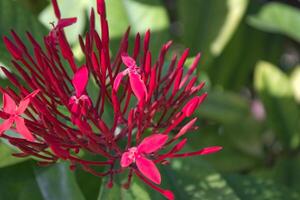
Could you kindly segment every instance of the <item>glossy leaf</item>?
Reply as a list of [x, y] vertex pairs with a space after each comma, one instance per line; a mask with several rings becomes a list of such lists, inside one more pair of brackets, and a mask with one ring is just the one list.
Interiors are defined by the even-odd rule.
[[24, 162], [19, 164], [10, 166], [3, 168], [0, 169], [0, 185], [1, 199], [14, 200], [42, 200], [43, 198], [41, 193], [39, 190], [37, 183], [36, 183], [33, 171], [33, 163], [31, 162]]
[[[222, 54], [212, 61], [208, 68], [208, 73], [212, 83], [224, 89], [237, 90], [239, 91], [244, 88], [252, 82], [252, 76], [254, 69], [256, 63], [261, 59], [262, 59], [276, 63], [278, 63], [280, 59], [280, 55], [282, 51], [283, 39], [279, 36], [261, 32], [247, 25], [245, 19], [243, 19], [240, 26], [239, 26], [231, 39], [228, 44], [223, 50]], [[257, 8], [257, 6], [252, 0], [250, 3], [251, 7]]]
[[295, 191], [290, 190], [286, 187], [281, 186], [277, 182], [273, 182], [272, 180], [257, 178], [251, 177], [249, 176], [234, 175], [230, 176], [226, 176], [228, 177], [226, 179], [229, 184], [235, 191], [235, 192], [239, 198], [245, 200], [268, 199], [279, 200], [283, 199], [296, 200], [300, 198], [299, 194]]
[[294, 70], [291, 76], [291, 81], [294, 94], [294, 96], [297, 102], [300, 103], [300, 86], [299, 88], [300, 82], [300, 66], [297, 66]]
[[183, 38], [184, 43], [192, 49], [192, 53], [205, 52], [203, 58], [206, 64], [214, 57], [220, 54], [232, 36], [244, 14], [247, 7], [248, 0], [229, 0], [223, 1], [213, 0], [209, 1], [201, 0], [194, 0], [190, 1], [182, 0], [178, 0], [179, 18], [182, 24]]
[[6, 167], [9, 166], [23, 162], [29, 158], [19, 158], [12, 156], [12, 154], [17, 152], [18, 151], [14, 150], [7, 145], [7, 144], [0, 142], [0, 156], [1, 160], [0, 161], [0, 168]]
[[238, 120], [239, 119], [247, 114], [249, 114], [249, 105], [246, 99], [243, 98], [233, 93], [227, 92], [210, 91], [209, 94], [206, 99], [201, 106], [197, 109], [197, 114], [198, 112], [202, 119], [203, 118], [207, 118], [218, 122], [225, 123], [231, 123]]
[[252, 26], [261, 30], [273, 33], [278, 33], [283, 34], [299, 42], [300, 42], [300, 27], [299, 23], [300, 17], [300, 10], [294, 7], [292, 7], [286, 4], [273, 2], [267, 4], [260, 10], [258, 14], [249, 18], [249, 22]]
[[43, 35], [47, 34], [46, 28], [41, 24], [38, 21], [29, 9], [25, 6], [23, 1], [8, 1], [2, 0], [0, 3], [0, 34], [1, 38], [0, 47], [0, 61], [4, 64], [10, 64], [11, 58], [2, 41], [2, 37], [5, 35], [9, 35], [12, 28], [15, 32], [20, 34], [22, 41], [29, 45], [25, 36], [25, 32], [29, 30], [30, 26], [30, 31], [35, 37], [39, 41], [41, 41]]
[[36, 180], [38, 184], [42, 194], [45, 200], [71, 199], [74, 200], [83, 200], [85, 199], [80, 189], [76, 182], [74, 174], [69, 168], [66, 163], [61, 163], [53, 165], [47, 167], [40, 167], [36, 166], [34, 172], [35, 172]]
[[[99, 196], [98, 196], [97, 200], [117, 200], [121, 199], [126, 200], [134, 200], [138, 199], [145, 200], [149, 200], [151, 199], [146, 189], [144, 188], [143, 183], [140, 183], [134, 176], [132, 186], [128, 190], [124, 189], [119, 183], [114, 183], [114, 185], [112, 189], [108, 189], [106, 186], [106, 180], [108, 179], [104, 179], [100, 188]], [[117, 180], [123, 182], [127, 181], [125, 179], [123, 180]]]
[[299, 114], [296, 102], [295, 102], [291, 83], [287, 75], [286, 75], [275, 66], [269, 63], [265, 62], [259, 62], [256, 67], [255, 74], [254, 86], [256, 90], [259, 94], [264, 104], [267, 114], [267, 119], [271, 128], [275, 131], [277, 135], [281, 140], [285, 147], [292, 148], [296, 148], [299, 144], [299, 140], [300, 134], [297, 129], [298, 125]]

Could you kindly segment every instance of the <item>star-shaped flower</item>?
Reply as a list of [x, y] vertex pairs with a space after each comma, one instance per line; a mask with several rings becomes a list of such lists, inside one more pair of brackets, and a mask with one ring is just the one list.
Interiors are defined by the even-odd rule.
[[125, 65], [128, 68], [118, 74], [115, 79], [113, 87], [114, 90], [117, 91], [120, 85], [121, 81], [124, 76], [129, 75], [129, 79], [131, 88], [133, 92], [138, 100], [139, 103], [144, 101], [147, 97], [147, 89], [144, 82], [141, 77], [140, 73], [140, 69], [136, 64], [135, 60], [126, 54], [123, 54], [122, 56], [122, 60]]
[[161, 175], [153, 161], [150, 160], [146, 157], [150, 154], [158, 150], [166, 143], [168, 139], [168, 135], [158, 134], [154, 134], [154, 135], [147, 137], [136, 147], [132, 147], [122, 154], [121, 161], [121, 163], [120, 163], [122, 167], [127, 167], [133, 163], [135, 163], [139, 171], [146, 177], [150, 180], [157, 184], [161, 184]]
[[90, 99], [88, 95], [84, 94], [87, 92], [85, 92], [88, 81], [88, 70], [86, 66], [83, 66], [76, 72], [72, 80], [72, 83], [75, 90], [75, 95], [72, 96], [69, 101], [69, 105], [71, 106], [71, 113], [77, 116], [81, 114], [85, 115], [87, 111], [91, 106], [92, 104]]
[[20, 134], [29, 141], [33, 141], [35, 140], [31, 133], [28, 129], [25, 124], [24, 118], [20, 116], [24, 113], [28, 106], [31, 100], [39, 91], [40, 90], [35, 90], [35, 91], [28, 95], [22, 100], [21, 99], [20, 103], [18, 107], [15, 102], [7, 93], [3, 93], [3, 111], [9, 115], [8, 119], [5, 119], [1, 125], [0, 126], [0, 135], [2, 135], [4, 131], [9, 130], [13, 124], [14, 123], [15, 123], [17, 132]]

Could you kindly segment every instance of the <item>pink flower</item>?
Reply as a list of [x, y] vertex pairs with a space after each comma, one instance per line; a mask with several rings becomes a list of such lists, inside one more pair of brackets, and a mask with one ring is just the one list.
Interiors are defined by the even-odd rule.
[[140, 70], [136, 63], [134, 59], [126, 54], [122, 55], [122, 60], [125, 65], [128, 68], [123, 71], [119, 73], [118, 74], [115, 79], [113, 87], [114, 90], [117, 91], [119, 87], [123, 77], [126, 75], [129, 75], [130, 85], [135, 95], [138, 100], [138, 102], [142, 102], [146, 100], [147, 96], [147, 90], [145, 84], [142, 79]]
[[88, 70], [86, 66], [84, 66], [77, 70], [77, 71], [74, 75], [73, 79], [72, 80], [72, 84], [75, 90], [75, 95], [71, 96], [69, 100], [69, 105], [71, 106], [71, 110], [73, 117], [74, 117], [82, 115], [86, 115], [88, 111], [92, 105], [92, 103], [88, 95], [85, 94], [86, 86], [88, 82]]
[[21, 99], [19, 106], [17, 106], [13, 99], [6, 93], [3, 94], [3, 111], [9, 115], [8, 119], [5, 119], [3, 123], [0, 126], [0, 135], [2, 135], [4, 131], [9, 130], [11, 127], [13, 123], [15, 123], [17, 132], [19, 133], [25, 138], [29, 141], [33, 142], [35, 140], [32, 134], [28, 129], [25, 124], [24, 118], [20, 117], [25, 111], [27, 109], [28, 105], [33, 97], [40, 91], [38, 90], [37, 90], [26, 96], [22, 101]]
[[165, 144], [168, 139], [168, 135], [156, 134], [153, 135], [146, 138], [136, 147], [132, 147], [128, 149], [128, 151], [123, 153], [121, 158], [121, 162], [120, 163], [122, 167], [127, 167], [133, 163], [135, 163], [140, 172], [146, 177], [152, 181], [157, 184], [161, 184], [161, 176], [158, 170], [153, 161], [149, 160], [146, 156], [160, 149]]

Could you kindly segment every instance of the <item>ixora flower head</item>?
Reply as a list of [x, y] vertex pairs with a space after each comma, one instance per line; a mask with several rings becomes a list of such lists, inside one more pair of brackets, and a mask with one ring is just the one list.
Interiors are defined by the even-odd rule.
[[[109, 33], [104, 0], [97, 0], [97, 12], [100, 18], [101, 26], [101, 35], [95, 29], [95, 12], [91, 9], [89, 30], [84, 37], [80, 36], [79, 41], [85, 57], [84, 64], [78, 66], [64, 32], [64, 28], [76, 22], [76, 18], [62, 18], [56, 0], [52, 0], [57, 21], [48, 35], [44, 37], [43, 44], [39, 44], [29, 32], [27, 35], [32, 47], [26, 47], [16, 33], [12, 30], [12, 38], [4, 37], [4, 42], [12, 57], [12, 64], [19, 73], [20, 77], [2, 67], [4, 73], [17, 90], [0, 88], [3, 98], [3, 105], [0, 116], [3, 120], [0, 126], [0, 137], [5, 139], [21, 151], [13, 156], [21, 157], [32, 156], [38, 158], [41, 165], [47, 165], [56, 162], [60, 159], [70, 161], [70, 169], [81, 168], [97, 176], [109, 176], [108, 186], [112, 188], [115, 174], [128, 173], [128, 180], [123, 186], [127, 188], [130, 184], [133, 173], [152, 188], [156, 190], [169, 199], [174, 199], [173, 193], [158, 186], [163, 180], [157, 166], [161, 164], [165, 164], [176, 158], [208, 154], [221, 150], [219, 146], [203, 148], [194, 152], [182, 152], [187, 142], [186, 133], [197, 128], [195, 124], [197, 117], [186, 123], [187, 118], [191, 117], [206, 97], [206, 93], [198, 94], [205, 83], [197, 84], [197, 76], [193, 74], [200, 59], [200, 53], [196, 56], [194, 61], [185, 74], [183, 66], [190, 50], [185, 50], [181, 57], [174, 56], [168, 65], [164, 62], [166, 54], [172, 43], [168, 42], [162, 46], [157, 60], [153, 61], [149, 48], [150, 38], [150, 31], [146, 32], [143, 43], [138, 33], [136, 37], [132, 54], [129, 54], [128, 46], [129, 28], [125, 34], [120, 44], [118, 53], [114, 56], [110, 55], [109, 46]], [[98, 155], [96, 161], [83, 158], [79, 152], [92, 155]], [[10, 134], [9, 128], [16, 132], [20, 135]], [[87, 90], [88, 84], [92, 84], [93, 90]], [[106, 171], [98, 172], [104, 167]], [[26, 86], [20, 83], [26, 81]]]

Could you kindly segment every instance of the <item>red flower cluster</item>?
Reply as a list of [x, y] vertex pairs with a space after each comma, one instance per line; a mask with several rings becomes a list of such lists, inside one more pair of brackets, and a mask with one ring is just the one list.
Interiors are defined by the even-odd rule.
[[[187, 142], [186, 138], [182, 139], [187, 132], [197, 128], [194, 124], [198, 118], [193, 119], [184, 125], [183, 120], [191, 116], [205, 98], [206, 94], [196, 96], [205, 83], [197, 84], [197, 76], [193, 75], [200, 58], [199, 53], [188, 71], [184, 75], [184, 63], [188, 55], [188, 48], [178, 60], [175, 55], [168, 66], [164, 61], [166, 54], [172, 43], [171, 41], [163, 45], [157, 61], [153, 62], [149, 48], [150, 32], [146, 33], [142, 45], [140, 35], [137, 34], [132, 55], [128, 54], [128, 44], [129, 28], [122, 39], [118, 53], [114, 56], [110, 56], [109, 45], [109, 33], [104, 0], [97, 0], [97, 10], [101, 23], [101, 36], [95, 29], [95, 13], [91, 10], [89, 29], [84, 38], [80, 36], [79, 41], [85, 57], [85, 63], [78, 67], [64, 32], [64, 28], [76, 22], [76, 18], [62, 19], [56, 0], [52, 0], [55, 14], [58, 20], [57, 24], [44, 39], [42, 47], [31, 34], [27, 33], [28, 38], [32, 45], [33, 53], [26, 47], [16, 33], [12, 31], [13, 40], [4, 36], [4, 42], [13, 59], [12, 63], [27, 85], [23, 85], [17, 76], [2, 67], [3, 71], [11, 82], [17, 89], [17, 93], [10, 88], [0, 89], [3, 95], [3, 108], [0, 112], [0, 117], [4, 120], [0, 126], [0, 136], [6, 139], [22, 151], [13, 155], [20, 157], [34, 156], [40, 159], [40, 164], [45, 165], [54, 163], [59, 159], [70, 160], [72, 170], [77, 166], [97, 176], [110, 176], [108, 186], [112, 187], [114, 175], [129, 170], [128, 181], [124, 186], [128, 188], [133, 173], [150, 186], [164, 195], [167, 199], [174, 199], [174, 195], [168, 190], [161, 189], [157, 185], [161, 183], [161, 174], [155, 165], [168, 163], [168, 159], [206, 154], [219, 151], [221, 147], [208, 147], [195, 152], [179, 153]], [[98, 156], [100, 161], [88, 160], [79, 155], [79, 152]], [[20, 137], [11, 134], [5, 130], [12, 128], [13, 122]], [[100, 173], [97, 166], [106, 166], [107, 171]], [[94, 90], [87, 92], [87, 88], [89, 84], [93, 86]], [[103, 116], [111, 114], [111, 123]], [[15, 102], [20, 102], [18, 107]], [[176, 134], [170, 134], [173, 130]]]

